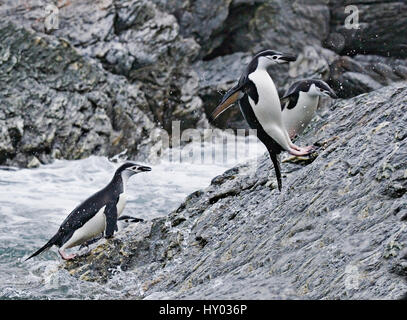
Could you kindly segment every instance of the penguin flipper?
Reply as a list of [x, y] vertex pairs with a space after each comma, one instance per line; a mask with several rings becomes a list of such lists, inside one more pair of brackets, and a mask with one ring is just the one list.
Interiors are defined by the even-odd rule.
[[208, 119], [210, 123], [214, 121], [217, 117], [232, 106], [236, 101], [242, 97], [242, 91], [241, 93], [242, 86], [238, 84], [230, 89], [224, 96], [219, 104], [211, 114]]
[[280, 98], [281, 108], [282, 112], [285, 108], [289, 109], [293, 109], [296, 105], [298, 101], [299, 97], [299, 93], [298, 89], [299, 85], [299, 82], [296, 82], [287, 90], [283, 97]]
[[106, 205], [104, 212], [104, 213], [106, 217], [106, 221], [105, 238], [109, 238], [113, 236], [114, 232], [118, 230], [117, 224], [117, 220], [118, 216], [117, 215], [117, 211], [116, 202], [111, 202]]

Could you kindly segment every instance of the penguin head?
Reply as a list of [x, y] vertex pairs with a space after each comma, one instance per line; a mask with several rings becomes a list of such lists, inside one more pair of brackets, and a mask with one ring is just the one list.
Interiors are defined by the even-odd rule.
[[151, 171], [151, 168], [146, 166], [141, 165], [134, 162], [127, 162], [123, 164], [116, 170], [116, 175], [121, 175], [121, 176], [126, 178], [126, 180], [130, 177], [137, 173]]
[[282, 64], [297, 60], [296, 59], [294, 55], [282, 53], [277, 51], [271, 50], [264, 50], [255, 55], [254, 59], [257, 59], [258, 62], [258, 66], [266, 68], [273, 65], [278, 64]]
[[309, 89], [308, 94], [315, 96], [329, 97], [334, 99], [338, 98], [334, 91], [331, 89], [327, 83], [321, 80], [311, 80]]

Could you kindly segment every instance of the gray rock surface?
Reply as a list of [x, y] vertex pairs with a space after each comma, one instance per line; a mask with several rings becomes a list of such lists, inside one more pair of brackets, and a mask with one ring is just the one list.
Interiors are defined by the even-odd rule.
[[117, 233], [114, 239], [102, 242], [88, 253], [62, 265], [74, 276], [89, 281], [106, 282], [118, 268], [140, 284], [140, 292], [130, 293], [129, 298], [175, 298], [220, 299], [233, 298], [256, 299], [400, 299], [407, 294], [405, 249], [407, 245], [407, 163], [407, 132], [405, 124], [407, 120], [407, 82], [402, 82], [351, 99], [339, 100], [319, 115], [300, 139], [299, 145], [315, 143], [320, 149], [307, 161], [288, 158], [283, 161], [283, 191], [278, 193], [270, 160], [266, 155], [255, 162], [240, 165], [213, 179], [210, 186], [188, 196], [184, 203], [167, 217], [132, 225]]
[[[208, 127], [207, 116], [217, 104], [219, 96], [238, 79], [247, 60], [256, 52], [265, 48], [271, 48], [299, 55], [299, 61], [291, 66], [279, 66], [270, 70], [281, 94], [298, 78], [315, 77], [324, 79], [345, 99], [405, 79], [407, 75], [407, 60], [388, 58], [389, 54], [404, 57], [401, 50], [405, 41], [403, 32], [394, 33], [393, 29], [404, 30], [405, 23], [403, 2], [372, 1], [348, 1], [345, 5], [354, 4], [360, 8], [361, 29], [349, 32], [343, 27], [346, 17], [343, 1], [309, 0], [293, 1], [239, 0], [203, 1], [177, 0], [115, 0], [53, 1], [57, 15], [55, 20], [47, 7], [51, 2], [43, 0], [16, 1], [4, 0], [0, 4], [0, 18], [39, 33], [47, 33], [51, 39], [64, 38], [82, 55], [102, 65], [109, 73], [122, 75], [143, 92], [146, 101], [138, 106], [156, 125], [171, 133], [172, 121], [181, 121], [181, 129]], [[223, 115], [215, 125], [222, 128], [242, 128], [246, 125], [236, 107]], [[374, 59], [364, 60], [363, 56], [348, 57], [337, 55], [334, 51], [340, 54], [372, 53]], [[358, 49], [361, 45], [368, 49], [365, 53]]]
[[149, 119], [170, 133], [172, 121], [181, 121], [181, 129], [206, 126], [205, 115], [201, 107], [203, 103], [197, 95], [194, 83], [198, 83], [198, 76], [190, 66], [192, 60], [198, 55], [200, 47], [193, 38], [184, 38], [180, 33], [180, 28], [174, 16], [160, 10], [150, 1], [111, 0], [55, 1], [56, 7], [61, 7], [58, 11], [58, 26], [54, 29], [46, 30], [46, 21], [49, 16], [46, 11], [48, 0], [32, 0], [23, 5], [19, 5], [13, 0], [7, 0], [0, 8], [0, 16], [5, 19], [22, 25], [26, 28], [40, 32], [45, 32], [55, 37], [61, 37], [65, 39], [82, 54], [101, 63], [108, 72], [125, 76], [133, 84], [140, 87], [144, 94], [147, 102], [139, 107], [151, 118]]
[[246, 51], [252, 53], [269, 47], [278, 48], [282, 51], [296, 51], [306, 44], [313, 45], [320, 44], [329, 33], [329, 9], [324, 0], [308, 1], [304, 0], [298, 1], [286, 1], [280, 0], [276, 1], [258, 0], [210, 0], [191, 1], [185, 0], [175, 1], [155, 0], [159, 5], [175, 15], [179, 22], [183, 34], [195, 37], [201, 46], [201, 56], [209, 59], [237, 52]]
[[[219, 0], [142, 0], [52, 1], [59, 15], [51, 17], [46, 0], [1, 0], [0, 8], [0, 165], [32, 168], [59, 158], [75, 159], [96, 155], [112, 156], [126, 149], [132, 157], [148, 157], [156, 143], [154, 136], [162, 129], [171, 132], [171, 120], [182, 120], [181, 129], [208, 127], [206, 119], [225, 91], [235, 83], [254, 52], [267, 48], [298, 54], [298, 60], [292, 64], [269, 69], [281, 94], [296, 78], [323, 77], [345, 100], [323, 101], [318, 115], [298, 141], [299, 145], [316, 144], [320, 149], [308, 159], [288, 158], [283, 161], [283, 193], [277, 191], [271, 163], [266, 155], [258, 161], [240, 165], [213, 179], [211, 185], [190, 195], [181, 206], [167, 217], [130, 225], [109, 241], [101, 240], [90, 252], [62, 265], [74, 276], [87, 281], [106, 282], [119, 270], [138, 284], [139, 291], [128, 292], [128, 298], [305, 299], [397, 299], [407, 296], [407, 230], [407, 205], [406, 128], [407, 102], [406, 17], [406, 1], [367, 0], [300, 0]], [[360, 30], [344, 29], [346, 3], [360, 8]], [[236, 107], [216, 123], [221, 128], [240, 128], [245, 125]]]
[[[407, 29], [407, 5], [406, 1], [372, 0], [367, 1], [363, 0], [334, 0], [329, 2], [331, 17], [330, 26], [331, 38], [336, 39], [331, 47], [335, 51], [342, 54], [349, 54], [353, 55], [358, 53], [367, 54], [372, 54], [386, 56], [395, 56], [407, 58], [407, 41], [405, 33]], [[359, 16], [359, 25], [354, 28], [345, 27], [345, 19], [356, 11], [353, 9], [357, 9]], [[355, 23], [358, 21], [349, 18], [349, 22]], [[345, 7], [349, 7], [349, 11], [345, 13]]]
[[345, 56], [335, 56], [329, 63], [329, 71], [325, 78], [340, 97], [349, 98], [363, 93], [368, 92], [393, 83], [407, 79], [407, 60], [366, 55], [357, 55], [352, 58]]
[[32, 32], [9, 23], [1, 23], [0, 28], [0, 125], [1, 129], [0, 142], [0, 164], [34, 167], [41, 163], [47, 163], [58, 158], [77, 159], [94, 155], [103, 155], [112, 156], [127, 149], [130, 154], [147, 155], [150, 147], [154, 144], [152, 137], [159, 129], [140, 109], [147, 104], [145, 96], [138, 86], [129, 84], [125, 78], [110, 74], [78, 53], [68, 42]]

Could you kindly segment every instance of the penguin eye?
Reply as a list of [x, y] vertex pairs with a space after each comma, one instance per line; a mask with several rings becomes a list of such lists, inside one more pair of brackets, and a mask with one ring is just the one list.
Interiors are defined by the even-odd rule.
[[277, 56], [272, 56], [272, 59], [275, 60], [277, 59]]

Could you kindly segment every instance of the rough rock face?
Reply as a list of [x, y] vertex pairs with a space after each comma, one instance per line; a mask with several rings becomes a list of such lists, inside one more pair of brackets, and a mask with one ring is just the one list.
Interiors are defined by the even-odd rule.
[[270, 47], [288, 51], [297, 50], [305, 44], [319, 44], [328, 35], [329, 27], [329, 8], [324, 1], [286, 1], [280, 0], [276, 1], [256, 0], [200, 0], [196, 1], [182, 0], [174, 1], [154, 0], [160, 7], [176, 16], [179, 22], [182, 33], [187, 36], [194, 36], [201, 46], [201, 56], [207, 59], [243, 51], [254, 52]]
[[47, 163], [55, 158], [76, 159], [94, 155], [114, 155], [127, 149], [130, 154], [146, 154], [153, 142], [151, 138], [157, 128], [141, 110], [141, 106], [146, 105], [146, 99], [139, 86], [129, 84], [124, 78], [109, 74], [102, 68], [82, 57], [68, 42], [33, 33], [9, 23], [2, 23], [0, 27], [0, 125], [1, 129], [0, 142], [0, 164], [24, 166], [34, 166], [40, 163]]
[[[404, 0], [397, 1], [375, 0], [364, 1], [364, 0], [334, 0], [329, 2], [331, 17], [330, 25], [331, 27], [331, 39], [336, 39], [333, 43], [332, 48], [337, 52], [343, 54], [349, 54], [353, 55], [357, 53], [368, 54], [375, 54], [384, 56], [407, 57], [407, 47], [405, 31], [407, 28], [407, 4]], [[347, 28], [345, 25], [345, 20], [348, 16], [351, 23], [359, 23], [359, 26], [354, 28]], [[359, 13], [359, 20], [351, 19], [351, 14], [355, 12], [356, 8]], [[345, 7], [348, 7], [349, 11], [345, 11]]]
[[287, 88], [287, 84], [294, 78], [321, 78], [327, 81], [340, 97], [344, 98], [348, 98], [386, 86], [399, 81], [403, 81], [407, 79], [407, 60], [399, 59], [391, 57], [384, 57], [372, 55], [357, 55], [353, 57], [339, 55], [330, 50], [319, 47], [306, 46], [302, 52], [298, 55], [297, 61], [291, 64], [288, 73], [291, 78], [286, 80], [282, 87]]
[[[393, 30], [405, 30], [405, 3], [401, 1], [347, 1], [345, 5], [356, 5], [360, 10], [360, 29], [348, 31], [343, 25], [348, 15], [343, 1], [309, 0], [294, 1], [238, 0], [201, 0], [197, 1], [181, 0], [115, 0], [53, 1], [57, 8], [48, 9], [49, 1], [41, 0], [18, 1], [4, 0], [0, 3], [0, 18], [48, 35], [52, 38], [62, 37], [83, 55], [100, 63], [110, 73], [124, 76], [143, 91], [146, 103], [139, 105], [145, 114], [160, 127], [171, 133], [171, 121], [181, 120], [181, 129], [207, 127], [206, 115], [210, 113], [220, 99], [220, 94], [238, 79], [248, 58], [261, 49], [270, 48], [299, 55], [299, 60], [290, 66], [277, 66], [270, 71], [281, 95], [298, 78], [315, 77], [324, 79], [335, 89], [341, 98], [349, 98], [407, 78], [407, 61], [388, 57], [388, 55], [404, 58], [404, 33]], [[239, 128], [246, 126], [236, 108], [224, 114], [215, 125], [222, 128]], [[359, 53], [370, 53], [372, 58], [366, 61]]]
[[110, 0], [58, 1], [58, 25], [47, 30], [47, 21], [52, 14], [47, 14], [46, 8], [49, 2], [44, 0], [31, 0], [24, 6], [17, 6], [15, 1], [7, 1], [0, 9], [0, 16], [23, 25], [27, 28], [61, 37], [67, 40], [82, 54], [101, 62], [105, 69], [112, 73], [124, 76], [143, 91], [147, 103], [140, 106], [152, 121], [169, 132], [171, 131], [171, 121], [181, 121], [181, 128], [202, 127], [206, 125], [201, 99], [196, 94], [198, 76], [190, 66], [191, 62], [198, 54], [200, 47], [193, 38], [185, 38], [181, 36], [179, 26], [174, 16], [160, 10], [150, 1]]
[[[214, 107], [220, 101], [220, 94], [231, 87], [238, 79], [245, 65], [255, 51], [268, 47], [297, 54], [298, 60], [288, 66], [272, 67], [269, 71], [281, 95], [295, 80], [303, 78], [321, 78], [327, 81], [341, 98], [349, 98], [400, 81], [407, 79], [407, 61], [387, 56], [403, 57], [403, 32], [394, 37], [394, 25], [390, 24], [389, 16], [397, 17], [396, 30], [404, 30], [405, 18], [397, 12], [406, 4], [392, 3], [382, 15], [381, 9], [387, 2], [381, 1], [346, 3], [360, 5], [361, 29], [349, 31], [344, 26], [346, 15], [344, 1], [272, 1], [243, 1], [230, 2], [228, 17], [215, 29], [209, 38], [197, 38], [203, 50], [213, 43], [213, 48], [205, 52], [204, 61], [199, 61], [194, 64], [204, 80], [199, 82], [199, 96], [203, 101], [206, 114], [210, 114]], [[229, 110], [216, 121], [216, 126], [223, 128], [243, 128], [245, 123], [237, 108]], [[366, 51], [359, 50], [369, 41]], [[370, 53], [370, 56], [356, 55], [358, 53]], [[353, 56], [340, 56], [345, 53]], [[383, 20], [386, 23], [376, 23]]]
[[[225, 93], [236, 84], [241, 75], [245, 67], [252, 59], [251, 55], [243, 53], [235, 53], [230, 55], [218, 57], [209, 61], [199, 61], [194, 64], [195, 71], [201, 76], [201, 81], [198, 83], [199, 89], [198, 93], [201, 99], [205, 102], [203, 106], [208, 117], [220, 101]], [[229, 109], [225, 115], [221, 115], [216, 121], [216, 126], [223, 128], [244, 128], [248, 127], [238, 107]]]
[[258, 299], [291, 298], [320, 299], [398, 299], [406, 296], [407, 256], [407, 205], [407, 132], [405, 124], [407, 120], [407, 83], [403, 82], [346, 100], [339, 100], [323, 111], [297, 144], [316, 144], [320, 148], [308, 162], [288, 158], [283, 164], [283, 192], [278, 192], [271, 163], [266, 155], [258, 161], [238, 166], [213, 179], [209, 187], [191, 194], [179, 208], [167, 217], [129, 226], [118, 233], [112, 241], [104, 242], [88, 253], [63, 265], [71, 274], [84, 280], [106, 282], [118, 267], [138, 279], [141, 290], [134, 293], [133, 298], [235, 298]]

